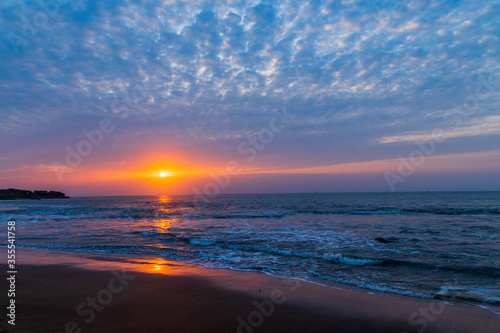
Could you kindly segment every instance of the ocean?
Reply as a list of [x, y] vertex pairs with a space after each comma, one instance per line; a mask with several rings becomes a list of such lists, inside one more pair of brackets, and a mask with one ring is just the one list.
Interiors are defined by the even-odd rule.
[[[0, 221], [5, 222], [11, 219], [16, 220], [16, 240], [18, 247], [96, 254], [105, 253], [124, 260], [141, 262], [158, 258], [202, 265], [206, 267], [262, 272], [279, 276], [293, 277], [326, 285], [342, 283], [371, 290], [425, 298], [434, 298], [494, 307], [500, 306], [500, 192], [430, 192], [426, 193], [382, 193], [219, 195], [202, 206], [193, 205], [193, 196], [86, 197], [57, 200], [0, 201]], [[0, 234], [6, 240], [6, 222]]]

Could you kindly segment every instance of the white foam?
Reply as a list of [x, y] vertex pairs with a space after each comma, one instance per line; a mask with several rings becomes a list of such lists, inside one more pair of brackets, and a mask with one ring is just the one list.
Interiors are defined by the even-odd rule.
[[370, 259], [361, 259], [345, 257], [338, 253], [336, 254], [328, 253], [321, 255], [324, 260], [330, 261], [352, 265], [361, 266], [366, 265], [375, 264], [379, 263], [379, 261]]
[[215, 244], [215, 241], [203, 239], [195, 238], [193, 238], [189, 240], [190, 243], [195, 245], [199, 245], [206, 246]]

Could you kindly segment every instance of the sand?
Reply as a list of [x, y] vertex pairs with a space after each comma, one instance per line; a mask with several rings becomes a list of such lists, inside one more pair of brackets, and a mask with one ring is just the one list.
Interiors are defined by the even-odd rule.
[[[6, 324], [6, 296], [1, 298], [0, 331], [5, 328], [9, 332], [72, 332], [238, 332], [244, 333], [259, 332], [499, 332], [500, 315], [476, 306], [459, 304], [379, 293], [374, 293], [341, 285], [328, 287], [296, 280], [286, 279], [253, 272], [238, 272], [207, 268], [159, 259], [138, 265], [99, 256], [91, 258], [45, 251], [25, 251], [19, 260], [16, 284], [16, 326]], [[1, 294], [7, 291], [6, 279], [2, 279]], [[5, 273], [5, 265], [0, 267]]]

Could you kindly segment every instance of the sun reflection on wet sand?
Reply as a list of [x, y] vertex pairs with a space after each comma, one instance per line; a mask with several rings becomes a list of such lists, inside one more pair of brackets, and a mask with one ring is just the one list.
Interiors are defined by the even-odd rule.
[[162, 258], [147, 259], [115, 257], [108, 255], [94, 254], [64, 253], [64, 252], [40, 250], [24, 249], [20, 249], [17, 253], [17, 258], [22, 264], [31, 265], [68, 265], [86, 269], [97, 270], [126, 270], [139, 272], [172, 275], [197, 274], [198, 266], [166, 260]]
[[146, 260], [143, 262], [144, 266], [144, 271], [150, 273], [170, 274], [173, 270], [172, 266], [172, 262], [159, 258], [152, 260]]

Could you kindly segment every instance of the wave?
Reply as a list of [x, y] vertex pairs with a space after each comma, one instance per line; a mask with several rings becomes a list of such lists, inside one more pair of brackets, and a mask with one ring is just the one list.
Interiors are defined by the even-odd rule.
[[262, 248], [257, 247], [255, 248], [247, 248], [247, 250], [255, 251], [274, 254], [291, 257], [310, 258], [331, 262], [349, 265], [357, 266], [372, 265], [376, 265], [381, 263], [381, 261], [373, 259], [368, 258], [364, 258], [348, 257], [343, 255], [339, 253], [325, 253], [321, 254], [310, 252], [304, 252], [292, 250], [271, 248]]
[[412, 290], [405, 289], [392, 287], [386, 285], [370, 283], [362, 281], [345, 279], [346, 278], [337, 278], [330, 276], [318, 273], [314, 271], [308, 271], [313, 275], [322, 280], [331, 281], [345, 284], [375, 291], [383, 292], [414, 297], [425, 298], [435, 298], [432, 294], [427, 293], [419, 292]]
[[500, 210], [494, 209], [467, 209], [445, 208], [407, 208], [403, 209], [391, 208], [379, 209], [381, 208], [374, 208], [372, 209], [354, 209], [322, 210], [312, 209], [273, 211], [260, 211], [240, 213], [214, 214], [203, 214], [191, 217], [194, 219], [205, 219], [209, 218], [216, 219], [255, 219], [253, 218], [268, 219], [283, 218], [289, 216], [302, 215], [433, 215], [448, 215], [452, 216], [459, 215], [495, 215], [500, 214]]
[[282, 211], [284, 212], [270, 211], [255, 211], [257, 212], [234, 213], [223, 214], [207, 215], [207, 217], [208, 217], [216, 219], [229, 219], [236, 218], [234, 219], [242, 218], [246, 219], [259, 218], [281, 218], [290, 215], [294, 215], [292, 214], [294, 213]]
[[415, 262], [407, 260], [385, 259], [381, 261], [380, 265], [385, 266], [393, 266], [405, 267], [403, 266], [411, 267], [422, 268], [430, 270], [438, 270], [451, 272], [458, 273], [462, 273], [474, 275], [481, 275], [490, 277], [495, 278], [500, 278], [500, 272], [497, 267], [491, 266], [448, 266], [435, 264], [433, 263]]
[[378, 208], [361, 210], [302, 210], [297, 212], [303, 214], [326, 215], [417, 215], [426, 214], [443, 215], [495, 215], [500, 214], [500, 210], [496, 209], [468, 209], [446, 208], [438, 208], [431, 207], [427, 208], [406, 208], [402, 209], [392, 208], [382, 209]]
[[[443, 286], [434, 292], [422, 292], [417, 290], [420, 288], [403, 288], [383, 282], [372, 282], [361, 279], [349, 279], [322, 274], [313, 270], [308, 270], [309, 278], [301, 274], [291, 272], [283, 273], [288, 276], [310, 279], [314, 277], [324, 281], [332, 281], [351, 285], [370, 290], [423, 298], [432, 298], [442, 300], [471, 302], [496, 306], [500, 305], [500, 290], [488, 288], [477, 288], [466, 286]], [[284, 274], [279, 272], [275, 272], [269, 267], [260, 266], [255, 262], [245, 267], [221, 262], [219, 257], [215, 257], [215, 262], [203, 260], [200, 263], [199, 258], [186, 257], [171, 251], [147, 246], [133, 245], [116, 246], [98, 245], [79, 246], [79, 247], [49, 246], [19, 246], [23, 248], [84, 253], [94, 253], [124, 255], [160, 256], [183, 262], [200, 264], [206, 267], [256, 271], [269, 273]], [[381, 265], [422, 265], [417, 263], [390, 260], [382, 261], [376, 259], [351, 257], [336, 253], [326, 253], [322, 254], [268, 248], [263, 252], [303, 258], [312, 258], [352, 266]], [[185, 239], [194, 245], [210, 246], [221, 242], [197, 238]], [[253, 248], [252, 251], [262, 251], [262, 248]]]
[[430, 292], [420, 292], [413, 290], [387, 285], [383, 283], [379, 284], [355, 280], [351, 280], [342, 278], [338, 278], [318, 273], [313, 271], [308, 271], [322, 280], [328, 280], [356, 286], [362, 288], [370, 290], [414, 297], [436, 299], [444, 301], [462, 301], [479, 304], [485, 304], [497, 306], [500, 305], [500, 290], [488, 288], [476, 288], [465, 286], [441, 286], [438, 291]]
[[198, 245], [206, 246], [213, 245], [217, 242], [215, 241], [209, 240], [197, 238], [190, 238], [189, 241], [191, 244]]
[[379, 260], [369, 259], [365, 259], [346, 257], [339, 254], [326, 253], [326, 254], [321, 255], [324, 260], [330, 261], [352, 265], [358, 266], [371, 265], [379, 264], [380, 262]]
[[438, 270], [465, 274], [485, 276], [495, 278], [500, 278], [500, 272], [495, 266], [447, 266], [429, 262], [420, 262], [387, 258], [371, 258], [350, 256], [346, 256], [340, 253], [334, 253], [330, 252], [320, 253], [277, 248], [238, 244], [233, 241], [226, 241], [215, 239], [193, 238], [181, 236], [176, 236], [178, 240], [189, 243], [196, 246], [214, 246], [236, 251], [266, 253], [280, 256], [293, 257], [307, 259], [315, 259], [324, 261], [352, 266], [359, 266], [374, 265], [392, 267], [404, 267], [422, 269], [434, 271]]
[[496, 289], [484, 288], [478, 288], [458, 286], [441, 286], [439, 291], [435, 297], [435, 298], [439, 299], [448, 300], [458, 300], [475, 302], [480, 303], [487, 303], [491, 305], [500, 305], [500, 290]]
[[265, 247], [247, 246], [216, 240], [211, 240], [199, 238], [187, 238], [183, 237], [178, 239], [180, 239], [191, 244], [201, 246], [210, 246], [215, 245], [232, 250], [235, 250], [247, 252], [256, 252], [272, 254], [291, 257], [308, 258], [317, 259], [325, 261], [355, 266], [374, 265], [381, 264], [382, 260], [366, 258], [347, 257], [339, 253], [331, 253], [329, 252], [320, 254], [311, 252], [303, 252], [294, 250]]
[[150, 230], [142, 231], [136, 230], [138, 231], [131, 231], [126, 234], [137, 235], [141, 235], [146, 237], [155, 236], [162, 236], [161, 239], [167, 239], [166, 236], [167, 236], [170, 238], [177, 238], [178, 236], [172, 233], [168, 232], [158, 231], [154, 231]]
[[441, 215], [445, 216], [470, 215], [500, 215], [500, 210], [496, 208], [447, 208], [437, 207], [409, 208], [381, 207], [366, 208], [362, 207], [358, 208], [320, 209], [291, 209], [236, 212], [205, 211], [201, 212], [191, 211], [186, 213], [183, 207], [172, 208], [166, 212], [153, 207], [139, 208], [83, 208], [55, 208], [50, 206], [45, 209], [38, 207], [24, 207], [20, 210], [0, 211], [0, 221], [14, 218], [19, 221], [39, 222], [57, 222], [71, 220], [113, 220], [120, 221], [164, 219], [197, 220], [214, 219], [218, 220], [233, 219], [279, 219], [291, 216], [302, 215], [366, 215], [375, 216], [392, 215], [396, 216], [417, 215]]

